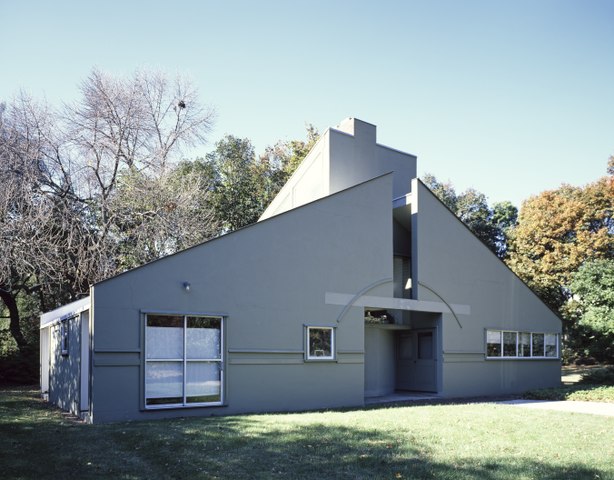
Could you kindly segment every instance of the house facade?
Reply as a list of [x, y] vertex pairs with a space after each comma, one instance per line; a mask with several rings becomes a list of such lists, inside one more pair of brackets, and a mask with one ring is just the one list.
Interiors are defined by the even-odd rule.
[[41, 316], [41, 388], [50, 401], [93, 422], [362, 406], [366, 400], [400, 391], [429, 392], [442, 398], [513, 393], [560, 384], [560, 320], [416, 178], [416, 157], [376, 143], [376, 126], [354, 119], [349, 119], [326, 131], [257, 223], [93, 285], [89, 297]]

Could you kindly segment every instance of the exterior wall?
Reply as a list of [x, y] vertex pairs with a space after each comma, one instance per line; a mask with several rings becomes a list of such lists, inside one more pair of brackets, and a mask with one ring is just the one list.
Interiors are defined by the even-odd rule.
[[373, 326], [365, 326], [365, 356], [364, 360], [365, 382], [365, 397], [372, 397], [383, 396], [394, 392], [395, 388], [395, 331], [383, 329]]
[[414, 290], [420, 300], [440, 301], [429, 289], [433, 290], [449, 304], [465, 304], [471, 307], [471, 315], [458, 315], [462, 329], [451, 314], [444, 314], [442, 321], [442, 348], [443, 352], [442, 383], [442, 395], [447, 396], [493, 395], [519, 392], [533, 388], [560, 385], [561, 368], [559, 359], [509, 359], [485, 360], [485, 330], [489, 328], [536, 332], [561, 333], [561, 321], [553, 312], [444, 206], [422, 183], [414, 180], [412, 187], [412, 239]]
[[409, 193], [411, 179], [416, 176], [416, 157], [381, 145], [376, 144], [376, 126], [357, 119], [349, 118], [344, 121], [335, 129], [330, 129], [326, 131], [273, 201], [261, 216], [262, 220], [305, 204], [309, 202], [346, 189], [384, 174], [395, 172], [392, 191], [392, 199]]
[[67, 320], [69, 336], [68, 343], [68, 355], [63, 355], [61, 351], [61, 323], [55, 323], [48, 327], [49, 335], [49, 344], [48, 355], [49, 369], [48, 398], [49, 402], [78, 416], [80, 409], [79, 404], [80, 400], [81, 348], [81, 315]]
[[330, 151], [329, 144], [330, 130], [326, 130], [314, 146], [260, 217], [260, 221], [324, 197], [329, 194], [329, 173]]
[[340, 125], [344, 130], [330, 129], [330, 192], [333, 193], [386, 173], [394, 172], [394, 178], [392, 198], [396, 198], [409, 193], [411, 179], [416, 178], [416, 157], [381, 145], [376, 144], [376, 126], [354, 119], [348, 119], [346, 125]]
[[[340, 319], [343, 307], [325, 304], [325, 292], [357, 292], [375, 281], [392, 276], [392, 175], [385, 175], [337, 194], [115, 277], [93, 286], [93, 380], [92, 401], [94, 422], [196, 415], [228, 414], [246, 412], [298, 410], [364, 404], [364, 315], [362, 309], [352, 308]], [[145, 411], [143, 369], [143, 311], [220, 314], [225, 316], [225, 406]], [[304, 361], [305, 325], [335, 326], [337, 359], [331, 362], [308, 362]], [[375, 295], [392, 295], [391, 283], [372, 290]], [[189, 293], [182, 288], [184, 281], [192, 284]]]

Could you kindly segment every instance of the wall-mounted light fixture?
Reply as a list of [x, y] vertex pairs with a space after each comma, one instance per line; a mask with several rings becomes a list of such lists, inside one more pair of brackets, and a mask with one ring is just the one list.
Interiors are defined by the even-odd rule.
[[189, 292], [191, 288], [191, 284], [188, 282], [183, 282], [183, 287], [186, 292]]

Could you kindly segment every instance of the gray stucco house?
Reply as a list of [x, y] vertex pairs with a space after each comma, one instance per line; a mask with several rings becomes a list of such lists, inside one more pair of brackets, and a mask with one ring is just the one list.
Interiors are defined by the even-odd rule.
[[92, 285], [90, 296], [41, 316], [41, 390], [49, 401], [92, 422], [327, 408], [365, 405], [365, 399], [403, 391], [428, 392], [441, 397], [507, 394], [560, 384], [560, 319], [481, 242], [416, 178], [416, 157], [376, 143], [376, 126], [351, 118], [326, 131], [256, 224]]

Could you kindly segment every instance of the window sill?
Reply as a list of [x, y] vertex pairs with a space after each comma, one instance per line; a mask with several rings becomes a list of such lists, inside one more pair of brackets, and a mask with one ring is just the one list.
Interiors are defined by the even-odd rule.
[[545, 361], [543, 360], [550, 361], [559, 361], [562, 359], [559, 357], [485, 357], [485, 360], [490, 361]]
[[228, 407], [228, 404], [224, 402], [218, 403], [197, 404], [189, 405], [170, 405], [150, 406], [146, 406], [140, 410], [148, 412], [163, 410], [177, 410], [194, 409], [207, 408], [224, 407]]

